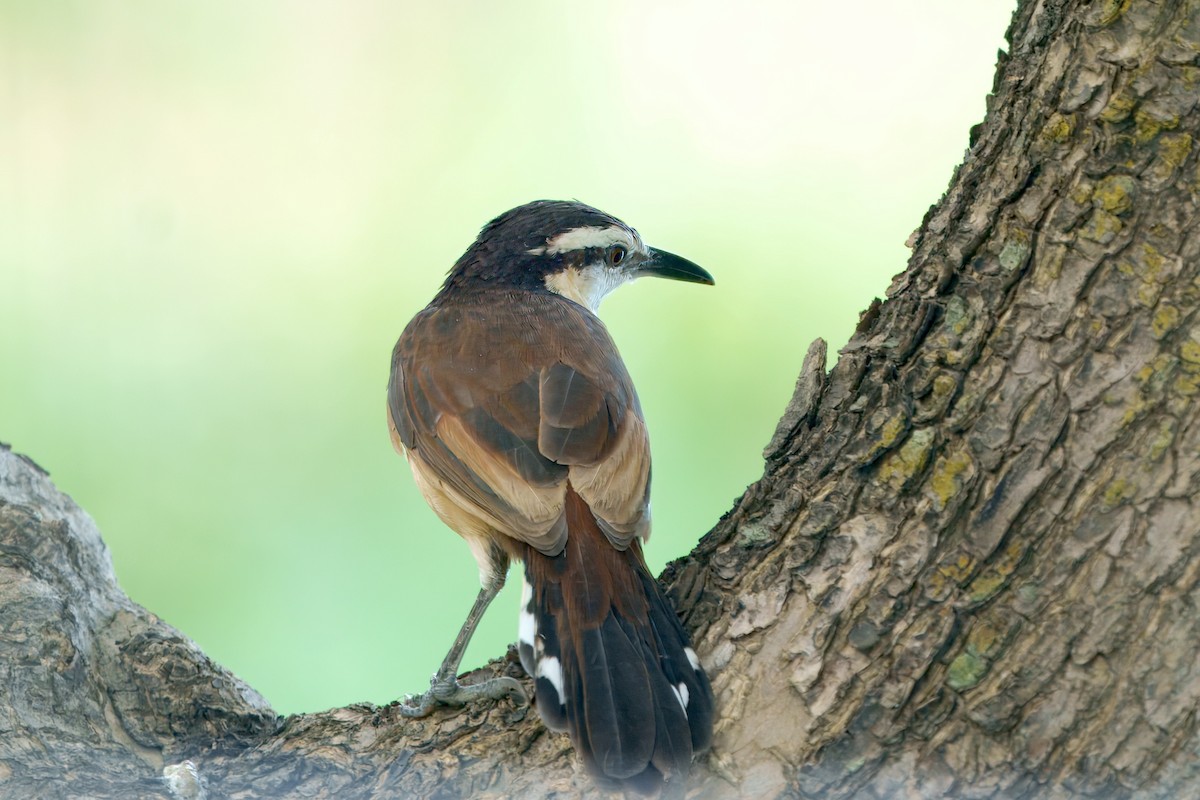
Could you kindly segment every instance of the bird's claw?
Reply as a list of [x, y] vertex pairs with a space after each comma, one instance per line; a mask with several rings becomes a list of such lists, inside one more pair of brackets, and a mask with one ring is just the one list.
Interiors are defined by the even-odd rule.
[[429, 715], [437, 705], [462, 706], [477, 700], [499, 700], [508, 696], [516, 706], [524, 706], [529, 703], [528, 697], [518, 681], [512, 677], [502, 676], [476, 684], [460, 684], [454, 677], [442, 681], [435, 676], [428, 691], [418, 696], [406, 696], [399, 708], [400, 715], [410, 718], [420, 718]]

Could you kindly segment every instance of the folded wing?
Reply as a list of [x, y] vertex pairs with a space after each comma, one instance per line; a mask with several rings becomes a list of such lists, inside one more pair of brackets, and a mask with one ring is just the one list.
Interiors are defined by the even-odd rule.
[[[602, 531], [619, 550], [649, 533], [648, 497], [650, 466], [648, 441], [633, 385], [603, 324], [585, 309], [559, 297], [534, 295], [499, 309], [494, 303], [427, 309], [414, 319], [394, 349], [392, 379], [388, 388], [388, 410], [394, 443], [408, 456], [422, 488], [433, 486], [443, 506], [451, 504], [450, 514], [524, 542], [546, 555], [557, 555], [565, 546], [564, 498], [568, 481], [592, 510]], [[512, 330], [528, 331], [513, 347]], [[536, 318], [539, 330], [533, 331], [529, 323]]]

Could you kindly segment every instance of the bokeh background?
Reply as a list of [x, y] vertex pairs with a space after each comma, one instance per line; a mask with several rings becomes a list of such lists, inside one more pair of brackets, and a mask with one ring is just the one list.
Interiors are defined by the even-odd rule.
[[[384, 429], [384, 389], [392, 344], [484, 222], [509, 207], [536, 198], [579, 198], [637, 226], [647, 242], [686, 255], [716, 275], [715, 288], [646, 280], [609, 298], [602, 311], [639, 387], [653, 439], [655, 526], [647, 557], [655, 569], [689, 550], [762, 470], [761, 452], [786, 404], [808, 342], [819, 335], [840, 348], [865, 307], [906, 264], [905, 240], [946, 186], [983, 108], [1014, 0], [923, 0], [917, 3], [713, 2], [340, 2], [336, 0], [0, 2], [0, 438], [37, 460], [100, 523], [124, 589], [262, 692], [282, 712], [311, 711], [362, 700], [382, 703], [425, 688], [477, 591], [477, 569], [465, 546], [423, 504]], [[519, 580], [515, 574], [468, 651], [464, 669], [500, 654], [514, 637]]]

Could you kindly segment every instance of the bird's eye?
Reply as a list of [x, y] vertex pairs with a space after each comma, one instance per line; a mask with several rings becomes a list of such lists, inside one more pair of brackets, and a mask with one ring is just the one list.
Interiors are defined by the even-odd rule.
[[612, 246], [608, 252], [608, 262], [611, 266], [615, 267], [621, 264], [625, 259], [627, 252], [624, 246]]

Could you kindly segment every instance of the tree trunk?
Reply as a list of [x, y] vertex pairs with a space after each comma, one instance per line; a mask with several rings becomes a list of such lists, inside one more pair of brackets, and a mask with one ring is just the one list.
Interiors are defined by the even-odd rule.
[[[695, 770], [692, 793], [706, 797], [1187, 797], [1200, 793], [1200, 537], [1200, 413], [1200, 157], [1200, 0], [1035, 0], [1018, 7], [984, 120], [944, 199], [925, 217], [908, 268], [867, 312], [835, 368], [826, 375], [824, 342], [811, 345], [794, 396], [766, 453], [766, 472], [688, 558], [669, 566], [665, 577], [713, 680], [720, 714], [714, 750]], [[569, 797], [597, 794], [562, 735], [547, 733], [536, 716], [500, 701], [405, 721], [390, 707], [364, 705], [281, 719], [250, 689], [120, 592], [93, 523], [29, 463], [5, 450], [0, 456], [0, 675], [8, 692], [0, 707], [0, 795], [7, 797]], [[522, 677], [511, 654], [484, 669]]]

